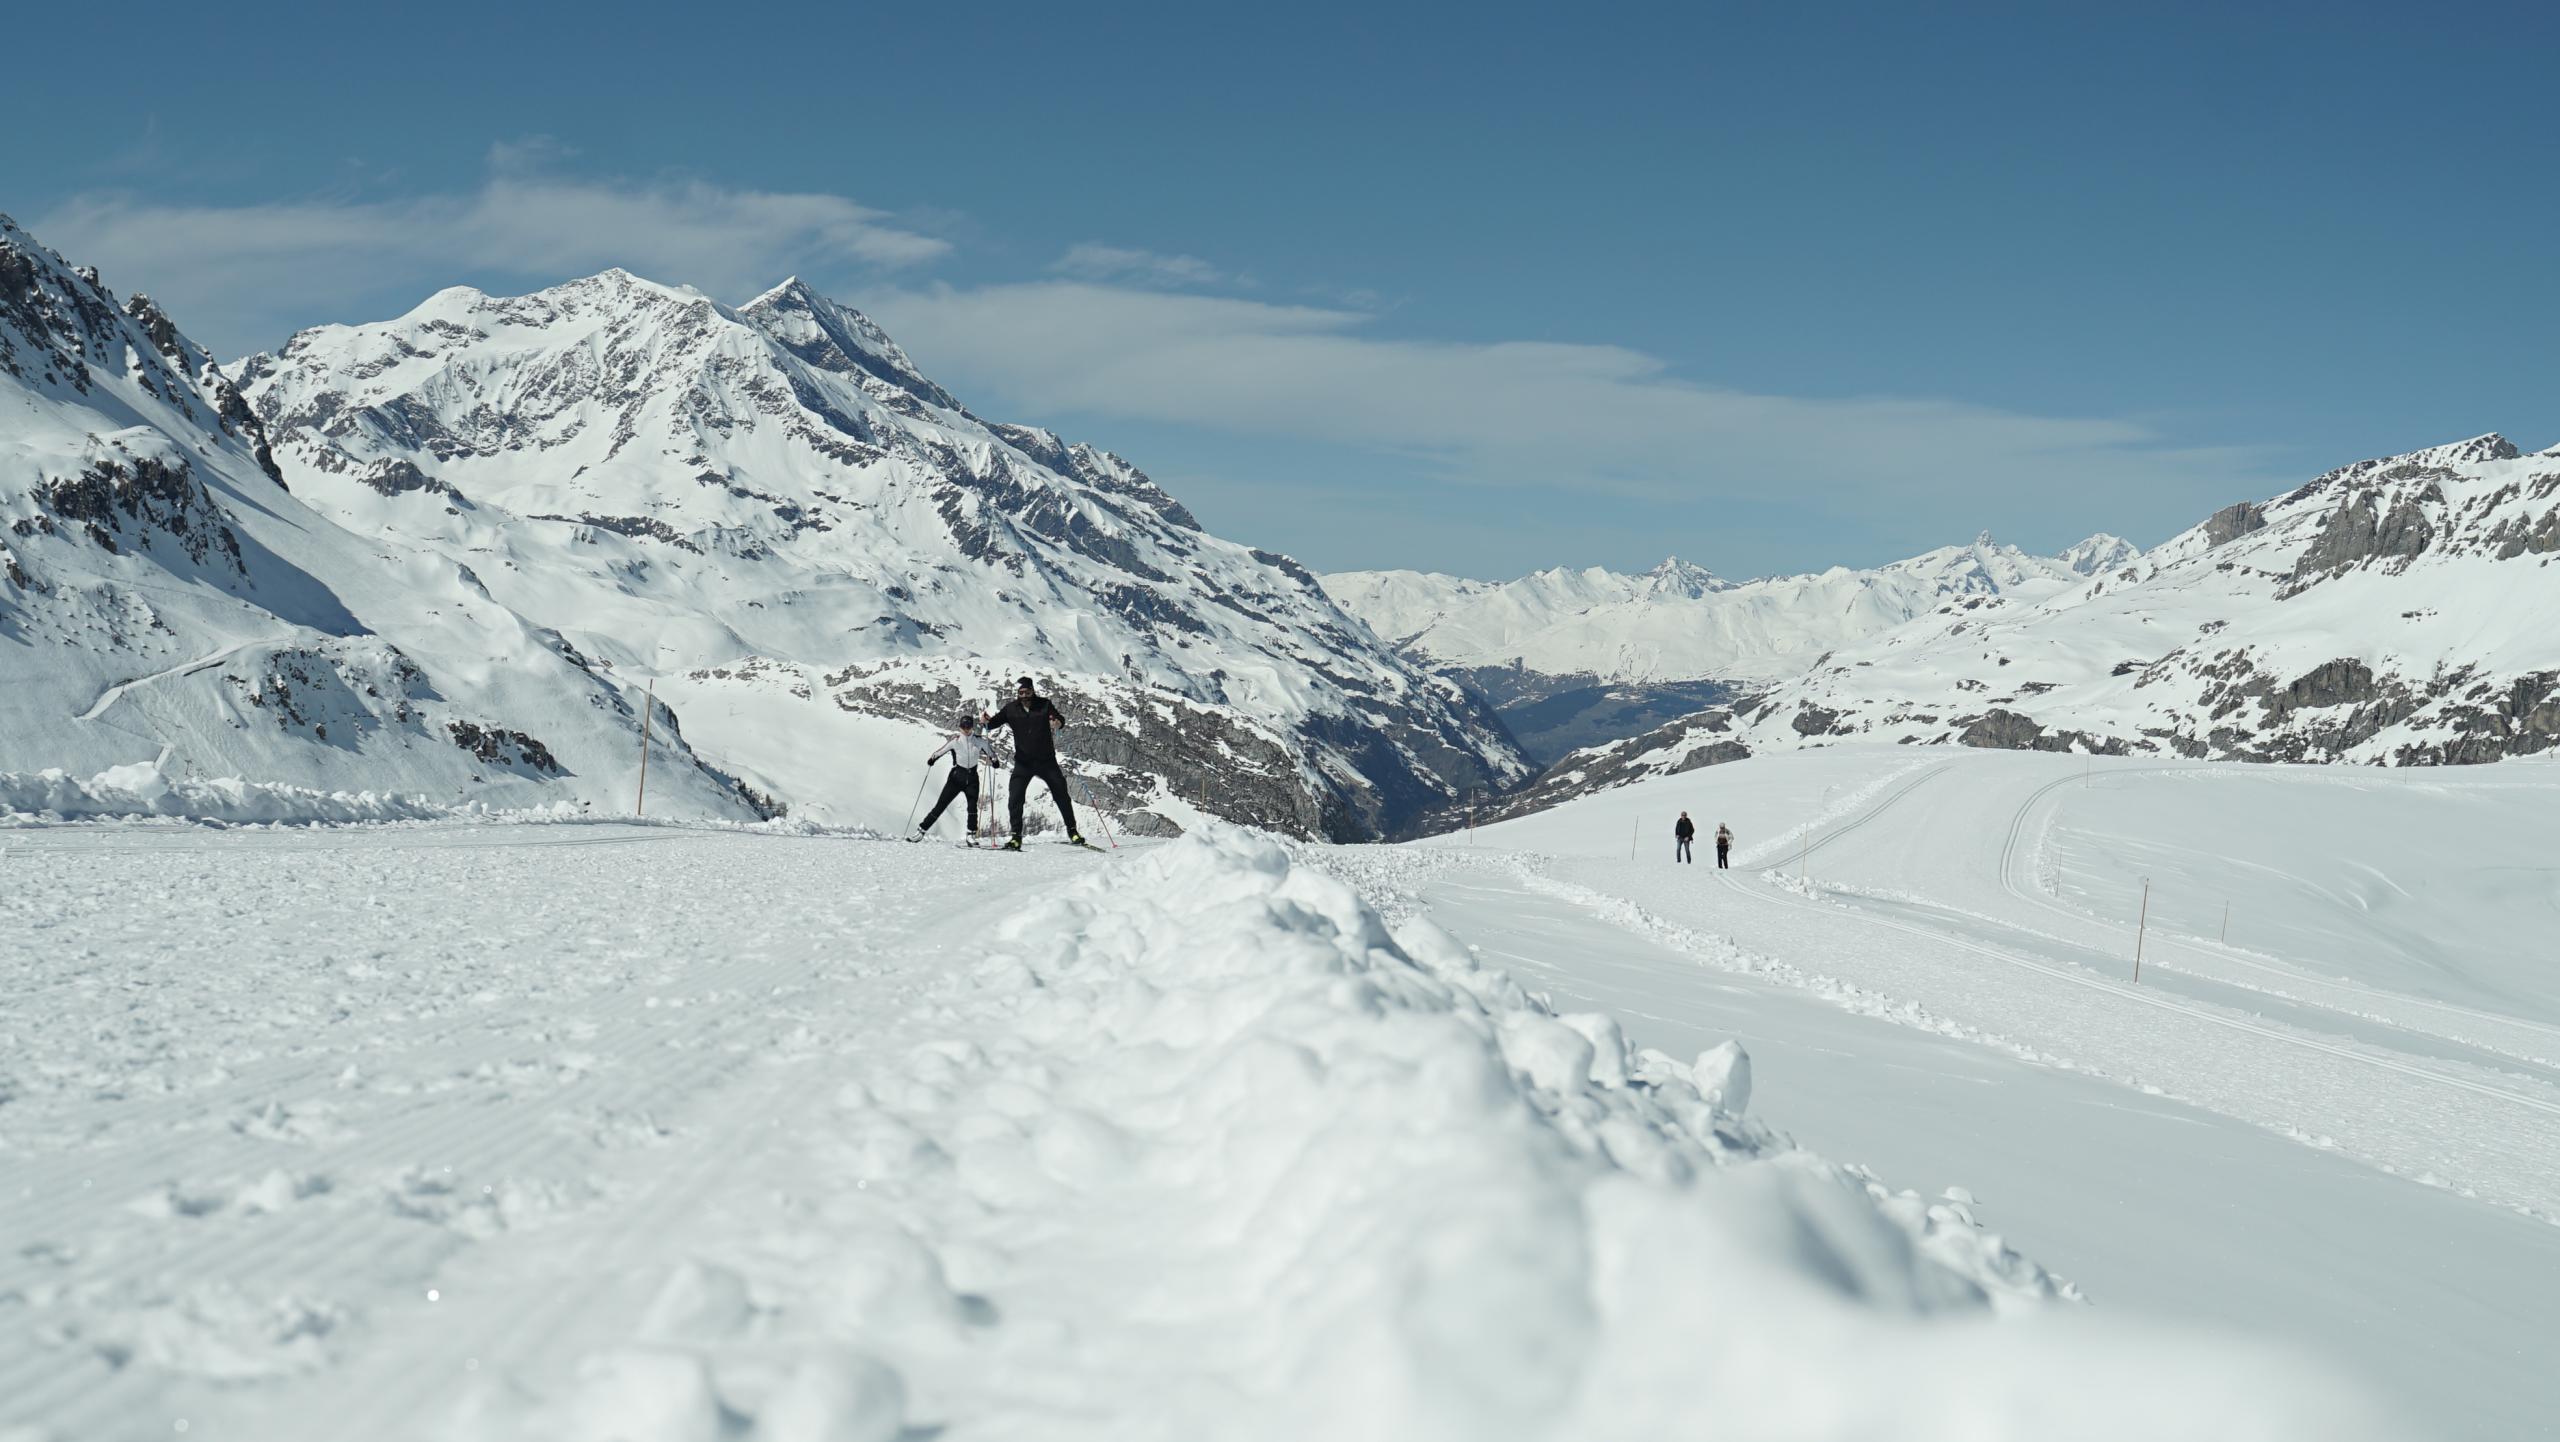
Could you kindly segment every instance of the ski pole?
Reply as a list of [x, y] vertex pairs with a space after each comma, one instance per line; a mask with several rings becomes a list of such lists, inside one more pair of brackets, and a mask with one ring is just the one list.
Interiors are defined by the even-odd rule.
[[933, 776], [932, 765], [929, 761], [927, 771], [912, 802], [906, 821], [905, 829], [915, 829], [915, 813], [921, 807], [921, 799]]
[[[1071, 781], [1082, 783], [1086, 805], [1101, 821], [1108, 841], [1113, 849], [1119, 848], [1108, 819], [1107, 813], [1095, 800], [1090, 781], [1069, 771], [1068, 775]], [[1059, 757], [1063, 770], [1064, 753], [1060, 751]]]

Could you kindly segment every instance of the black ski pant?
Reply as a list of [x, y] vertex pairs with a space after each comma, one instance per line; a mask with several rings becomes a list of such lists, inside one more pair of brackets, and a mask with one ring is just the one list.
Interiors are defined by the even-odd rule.
[[1066, 777], [1056, 759], [1025, 764], [1018, 758], [1010, 774], [1009, 807], [1012, 838], [1019, 842], [1024, 832], [1024, 810], [1026, 794], [1034, 778], [1045, 781], [1055, 801], [1069, 835], [1080, 835]]
[[1693, 858], [1691, 854], [1692, 842], [1689, 837], [1678, 837], [1676, 841], [1676, 860], [1683, 863], [1693, 862]]
[[975, 767], [961, 767], [954, 765], [939, 798], [920, 824], [919, 831], [930, 831], [937, 819], [955, 798], [965, 799], [968, 835], [976, 835], [980, 789], [979, 778]]
[[1717, 864], [1719, 869], [1728, 869], [1729, 847], [1720, 844], [1717, 849]]

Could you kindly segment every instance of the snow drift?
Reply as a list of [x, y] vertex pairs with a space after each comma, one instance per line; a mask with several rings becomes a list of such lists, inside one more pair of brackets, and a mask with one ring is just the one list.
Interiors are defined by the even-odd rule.
[[418, 797], [373, 793], [322, 792], [308, 788], [230, 778], [173, 780], [165, 776], [155, 763], [140, 763], [107, 770], [82, 781], [57, 768], [35, 773], [0, 773], [0, 825], [19, 820], [62, 820], [159, 817], [244, 824], [342, 823], [438, 819], [457, 815], [457, 809]]
[[[1748, 1067], [1728, 1048], [1688, 1063], [1629, 1048], [1603, 1016], [1553, 1016], [1426, 921], [1391, 929], [1347, 886], [1245, 832], [1192, 837], [1029, 907], [999, 927], [993, 962], [920, 1014], [914, 1054], [870, 1059], [843, 1124], [865, 1146], [871, 1200], [924, 1227], [923, 1255], [984, 1259], [965, 1282], [925, 1263], [876, 1272], [869, 1311], [947, 1329], [972, 1313], [1026, 1320], [1021, 1335], [998, 1323], [967, 1361], [902, 1342], [893, 1324], [864, 1339], [919, 1395], [952, 1396], [948, 1436], [1517, 1438], [1676, 1435], [2135, 1439], [2360, 1435], [2337, 1391], [2253, 1355], [2108, 1327], [2055, 1302], [2056, 1281], [1963, 1215], [1819, 1161], [1743, 1116]], [[954, 1381], [958, 1366], [1002, 1371], [1006, 1398]], [[773, 1304], [830, 1306], [823, 1282]]]

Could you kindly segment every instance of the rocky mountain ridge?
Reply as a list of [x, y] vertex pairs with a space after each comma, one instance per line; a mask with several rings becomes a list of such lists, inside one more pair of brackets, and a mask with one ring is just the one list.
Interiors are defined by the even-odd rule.
[[[226, 373], [145, 295], [119, 302], [94, 270], [72, 266], [0, 216], [0, 644], [10, 684], [0, 690], [0, 770], [96, 772], [148, 762], [180, 778], [237, 776], [322, 790], [414, 792], [444, 803], [629, 805], [641, 756], [641, 705], [559, 637], [493, 601], [465, 567], [413, 554], [389, 555], [315, 514], [284, 486], [262, 423]], [[752, 817], [758, 800], [693, 756], [671, 716], [661, 716], [651, 741], [660, 805], [703, 815]]]
[[2496, 434], [2338, 467], [2278, 497], [2232, 504], [2152, 550], [2103, 569], [2073, 588], [2032, 601], [1988, 594], [1951, 600], [1912, 622], [1831, 654], [1809, 672], [1631, 738], [1569, 755], [1508, 804], [1527, 809], [1642, 777], [1684, 771], [1764, 751], [1855, 740], [2248, 761], [2414, 765], [2472, 764], [2560, 749], [2560, 469], [2560, 447], [2528, 454]]
[[1083, 705], [1075, 741], [1101, 799], [1146, 829], [1174, 829], [1201, 810], [1304, 834], [1374, 837], [1465, 791], [1508, 786], [1530, 770], [1499, 721], [1466, 690], [1388, 653], [1291, 559], [1209, 536], [1182, 505], [1122, 458], [1041, 430], [983, 420], [929, 378], [869, 319], [792, 280], [735, 309], [689, 290], [610, 271], [519, 297], [449, 289], [390, 322], [311, 329], [235, 368], [293, 489], [348, 529], [469, 565], [501, 602], [539, 620], [618, 673], [648, 675], [683, 709], [695, 743], [756, 786], [823, 815], [875, 817], [904, 809], [930, 729], [1031, 673]]

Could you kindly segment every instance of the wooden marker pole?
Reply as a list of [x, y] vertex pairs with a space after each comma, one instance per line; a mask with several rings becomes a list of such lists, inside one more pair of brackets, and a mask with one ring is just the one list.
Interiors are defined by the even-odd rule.
[[2218, 936], [2219, 941], [2227, 944], [2228, 925], [2230, 910], [2230, 904], [2226, 899], [2220, 930]]
[[650, 736], [654, 707], [654, 679], [648, 683], [644, 704], [643, 729], [641, 742], [638, 791], [635, 805], [635, 817], [645, 815], [645, 798]]
[[2134, 960], [2133, 980], [2138, 983], [2145, 936], [2147, 929], [2147, 902], [2150, 883], [2147, 877], [2143, 879], [2143, 890], [2140, 914], [2138, 918], [2137, 947]]

